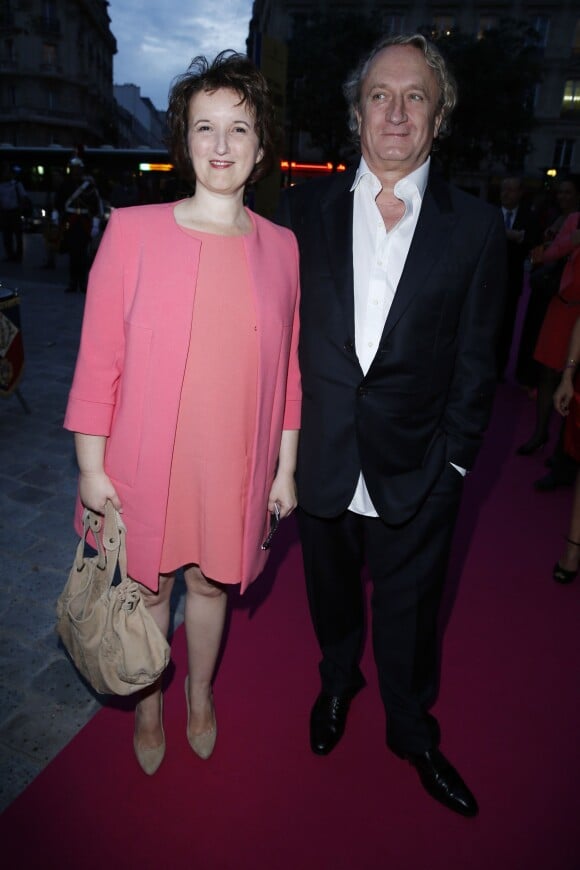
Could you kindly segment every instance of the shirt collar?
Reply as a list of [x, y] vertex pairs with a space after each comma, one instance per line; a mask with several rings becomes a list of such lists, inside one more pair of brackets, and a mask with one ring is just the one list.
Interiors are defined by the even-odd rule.
[[[430, 156], [424, 163], [408, 175], [401, 179], [397, 182], [394, 189], [395, 195], [400, 195], [401, 200], [405, 198], [403, 194], [407, 194], [411, 193], [414, 187], [422, 201], [428, 181], [430, 162]], [[352, 192], [357, 188], [363, 177], [368, 176], [376, 180], [377, 190], [377, 194], [381, 187], [379, 180], [370, 170], [363, 156], [362, 155], [360, 160], [351, 189]]]

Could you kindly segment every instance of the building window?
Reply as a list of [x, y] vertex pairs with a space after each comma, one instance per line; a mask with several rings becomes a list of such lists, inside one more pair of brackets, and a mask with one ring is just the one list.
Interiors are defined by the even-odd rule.
[[2, 62], [5, 64], [12, 65], [15, 60], [14, 41], [11, 39], [5, 39], [3, 45]]
[[565, 82], [564, 92], [561, 111], [562, 115], [580, 114], [580, 79], [572, 80], [572, 79]]
[[577, 19], [573, 37], [572, 50], [574, 54], [580, 54], [580, 18]]
[[494, 16], [480, 16], [478, 29], [477, 36], [478, 39], [481, 39], [485, 36], [486, 32], [495, 29], [498, 25], [498, 19]]
[[537, 43], [536, 40], [532, 40], [532, 44], [536, 44], [539, 48], [544, 48], [547, 46], [550, 26], [550, 18], [547, 16], [533, 16], [530, 21], [531, 25], [538, 35]]
[[392, 36], [400, 35], [405, 32], [405, 16], [401, 14], [395, 14], [393, 15], [387, 14], [383, 16], [383, 31], [385, 35]]
[[0, 29], [14, 29], [14, 17], [12, 7], [10, 0], [5, 0], [0, 5]]
[[57, 15], [56, 0], [42, 0], [41, 7], [41, 15], [38, 20], [38, 24], [41, 33], [47, 34], [60, 35], [60, 21]]
[[566, 139], [562, 138], [555, 141], [553, 161], [553, 167], [560, 169], [569, 169], [572, 163], [575, 143], [575, 139]]
[[44, 43], [42, 51], [42, 60], [43, 66], [52, 68], [56, 66], [57, 60], [57, 45], [50, 43]]

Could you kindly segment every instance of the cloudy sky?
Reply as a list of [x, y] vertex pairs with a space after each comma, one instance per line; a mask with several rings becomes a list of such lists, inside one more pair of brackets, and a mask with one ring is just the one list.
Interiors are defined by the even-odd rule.
[[159, 110], [167, 107], [167, 96], [171, 80], [186, 69], [191, 59], [199, 53], [211, 57], [228, 47], [245, 53], [253, 0], [139, 0], [110, 0], [109, 11], [112, 32], [116, 39], [118, 52], [114, 58], [113, 78], [116, 85], [130, 83], [140, 86], [142, 96], [149, 97]]

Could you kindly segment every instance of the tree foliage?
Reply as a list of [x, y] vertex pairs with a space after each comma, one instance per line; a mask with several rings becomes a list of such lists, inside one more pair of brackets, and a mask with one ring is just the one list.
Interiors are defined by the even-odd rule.
[[[459, 87], [459, 102], [452, 119], [452, 135], [439, 146], [440, 158], [450, 171], [488, 169], [498, 162], [514, 171], [521, 168], [528, 146], [528, 137], [533, 125], [533, 91], [541, 76], [541, 56], [536, 32], [525, 22], [506, 19], [479, 38], [456, 31], [433, 37], [430, 27], [421, 30], [437, 43], [455, 73]], [[289, 154], [295, 160], [298, 130], [308, 133], [312, 144], [320, 149], [322, 158], [335, 164], [344, 158], [351, 150], [342, 85], [349, 73], [383, 34], [377, 30], [378, 15], [366, 17], [359, 12], [318, 10], [296, 21], [292, 38], [289, 44], [288, 121]]]
[[455, 171], [462, 169], [490, 169], [499, 163], [511, 171], [521, 170], [527, 152], [529, 136], [534, 124], [533, 90], [541, 78], [542, 66], [537, 34], [527, 23], [508, 19], [501, 22], [498, 27], [487, 31], [480, 39], [457, 32], [434, 38], [458, 80], [459, 101], [452, 119], [452, 135], [441, 146], [441, 158]]
[[371, 19], [352, 11], [322, 11], [296, 20], [293, 35], [289, 45], [289, 67], [287, 103], [289, 107], [290, 136], [294, 138], [299, 130], [307, 132], [313, 145], [321, 149], [324, 160], [337, 164], [349, 149], [350, 140], [347, 123], [347, 110], [341, 87], [349, 73], [379, 36]]

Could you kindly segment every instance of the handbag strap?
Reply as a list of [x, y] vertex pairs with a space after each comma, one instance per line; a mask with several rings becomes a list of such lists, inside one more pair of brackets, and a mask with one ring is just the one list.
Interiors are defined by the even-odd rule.
[[85, 509], [82, 516], [83, 528], [83, 534], [78, 543], [75, 558], [75, 564], [77, 571], [83, 570], [85, 544], [88, 531], [92, 531], [97, 549], [97, 565], [100, 570], [106, 570], [109, 586], [113, 581], [117, 565], [119, 564], [121, 580], [127, 580], [126, 528], [119, 514], [114, 507], [111, 501], [107, 500], [105, 507], [104, 517], [89, 509]]
[[103, 545], [106, 552], [107, 572], [112, 582], [117, 564], [119, 564], [121, 578], [121, 582], [127, 579], [126, 532], [126, 528], [118, 512], [114, 507], [111, 501], [107, 500], [105, 507], [105, 513], [103, 535]]
[[76, 551], [75, 562], [76, 569], [80, 572], [83, 568], [85, 543], [89, 529], [91, 530], [96, 544], [98, 556], [97, 563], [100, 570], [104, 570], [106, 566], [106, 554], [103, 545], [100, 532], [101, 532], [103, 518], [89, 509], [84, 509], [82, 517], [83, 529], [83, 533], [78, 543]]

